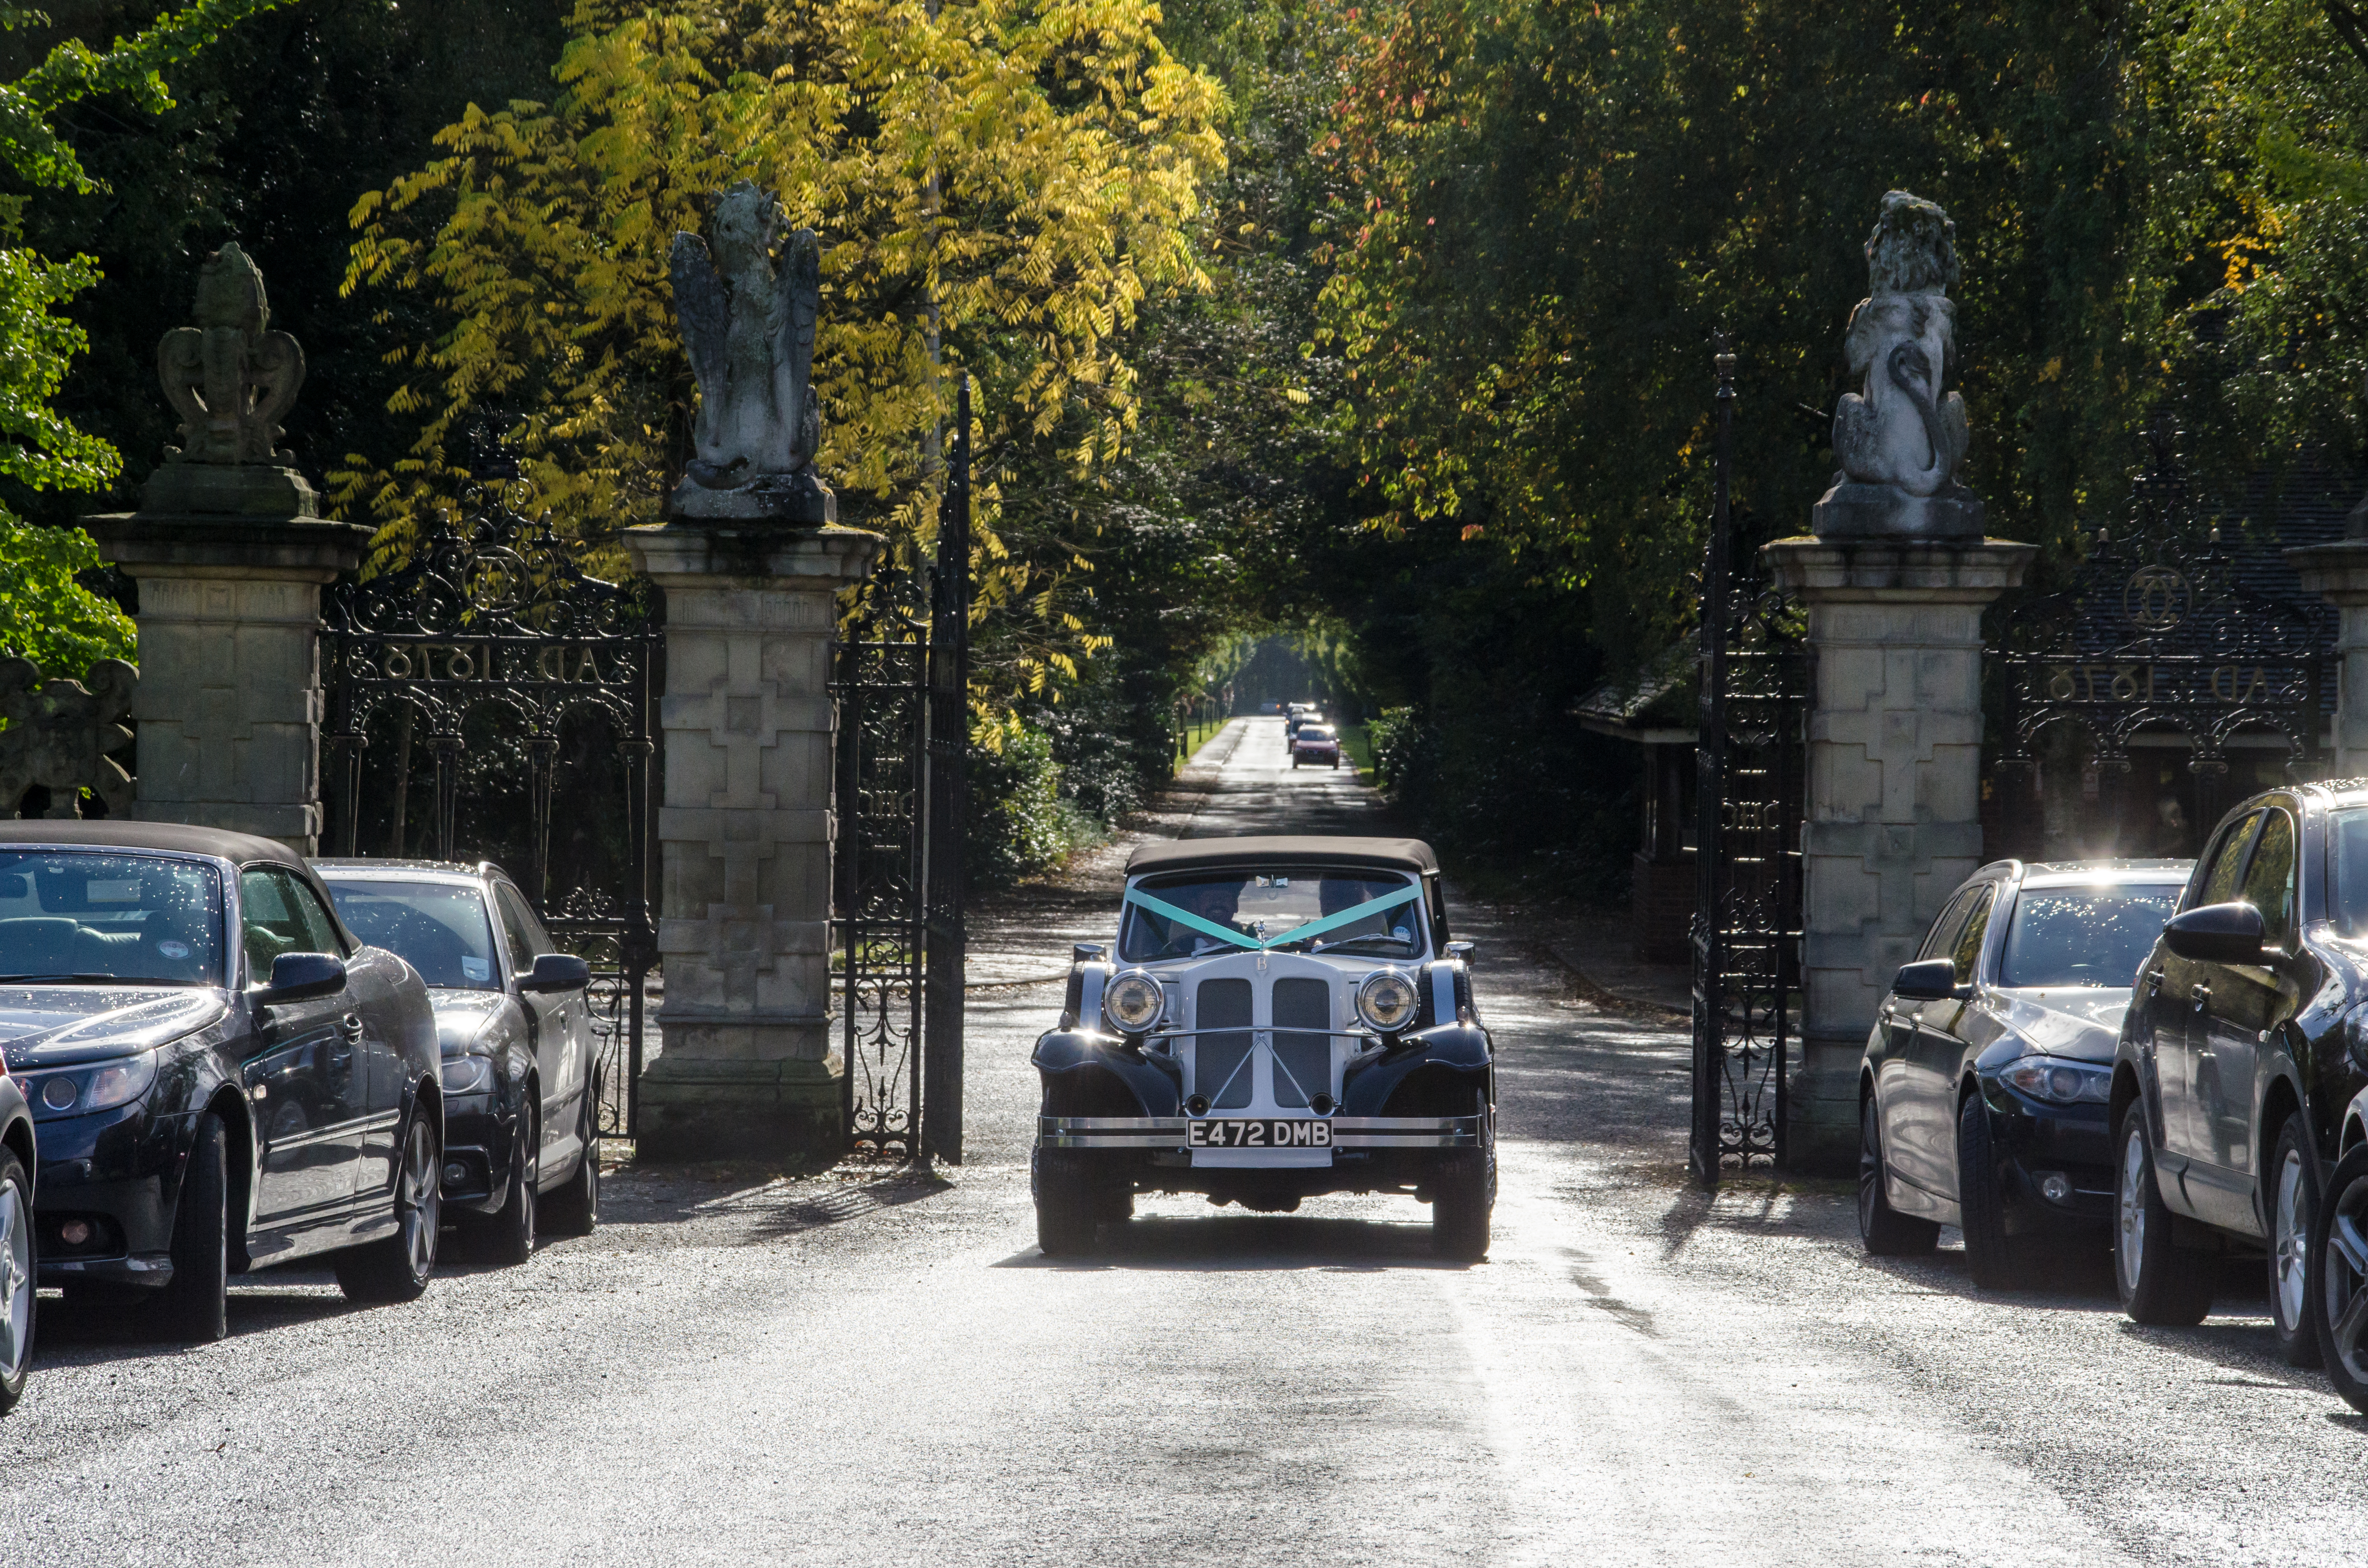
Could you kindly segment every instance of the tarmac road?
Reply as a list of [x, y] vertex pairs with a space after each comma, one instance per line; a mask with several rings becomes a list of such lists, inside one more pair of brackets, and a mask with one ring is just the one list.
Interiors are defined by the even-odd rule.
[[[1596, 1010], [1504, 912], [1464, 906], [1458, 924], [1480, 943], [1479, 998], [1502, 1053], [1503, 1194], [1489, 1262], [1447, 1267], [1428, 1254], [1426, 1211], [1408, 1199], [1315, 1199], [1293, 1216], [1257, 1217], [1180, 1199], [1150, 1199], [1098, 1259], [1054, 1265], [1034, 1252], [1025, 1161], [1035, 1094], [1025, 1054], [1059, 1000], [1042, 982], [973, 992], [968, 1161], [946, 1183], [839, 1174], [790, 1182], [722, 1169], [616, 1175], [604, 1229], [508, 1271], [455, 1269], [414, 1307], [351, 1310], [322, 1277], [262, 1277], [234, 1289], [227, 1343], [175, 1352], [51, 1318], [28, 1400], [0, 1428], [0, 1563], [916, 1562], [927, 1564], [1431, 1563], [2344, 1562], [2368, 1558], [2368, 1432], [2316, 1379], [2276, 1363], [2251, 1270], [2232, 1277], [2225, 1314], [2191, 1332], [2127, 1325], [2095, 1261], [2049, 1292], [1976, 1297], [1951, 1237], [1932, 1260], [1863, 1259], [1840, 1184], [1733, 1183], [1709, 1202], [1681, 1184], [1686, 1040], [1677, 1029]], [[1274, 721], [1247, 721], [1218, 739], [1189, 774], [1170, 829], [1198, 834], [1372, 826], [1372, 797], [1346, 772], [1292, 773]], [[978, 925], [983, 973], [1043, 972], [1075, 936], [1109, 931], [1115, 853], [1061, 885], [990, 907]]]

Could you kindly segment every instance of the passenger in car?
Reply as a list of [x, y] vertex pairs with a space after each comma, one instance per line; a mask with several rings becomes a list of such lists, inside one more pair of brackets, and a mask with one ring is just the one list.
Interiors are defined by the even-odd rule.
[[[1198, 882], [1162, 895], [1166, 901], [1205, 920], [1238, 930], [1243, 929], [1236, 917], [1243, 882], [1221, 881]], [[1167, 930], [1167, 941], [1155, 958], [1198, 956], [1230, 949], [1233, 945], [1178, 921], [1165, 921]]]

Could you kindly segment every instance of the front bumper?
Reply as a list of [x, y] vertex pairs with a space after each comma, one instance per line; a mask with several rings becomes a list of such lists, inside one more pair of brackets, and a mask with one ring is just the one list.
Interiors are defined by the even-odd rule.
[[441, 1198], [446, 1207], [486, 1213], [497, 1212], [507, 1199], [512, 1140], [515, 1135], [516, 1118], [504, 1119], [490, 1090], [453, 1096], [446, 1102], [444, 1161]]
[[[1329, 1148], [1342, 1150], [1432, 1150], [1475, 1149], [1484, 1146], [1486, 1119], [1483, 1114], [1457, 1118], [1335, 1116], [1320, 1119], [1330, 1128]], [[1040, 1117], [1039, 1146], [1055, 1149], [1152, 1150], [1190, 1153], [1190, 1117]], [[1265, 1153], [1303, 1156], [1312, 1151], [1295, 1147], [1290, 1150], [1223, 1150], [1234, 1155]], [[1207, 1121], [1235, 1119], [1212, 1116]]]
[[[2085, 1233], [2111, 1225], [2115, 1187], [2111, 1132], [2104, 1107], [2086, 1104], [2063, 1108], [2032, 1100], [1989, 1079], [1981, 1085], [1990, 1116], [1994, 1148], [2004, 1189], [2006, 1229], [2012, 1234]], [[2064, 1199], [2049, 1199], [2042, 1189], [2048, 1176], [2061, 1176], [2070, 1189]]]
[[[169, 1282], [173, 1211], [178, 1190], [187, 1117], [152, 1115], [145, 1101], [112, 1109], [40, 1121], [35, 1128], [40, 1158], [35, 1182], [35, 1214], [39, 1283], [52, 1287], [81, 1280], [107, 1280], [160, 1287]], [[63, 1227], [76, 1221], [90, 1227], [89, 1238], [77, 1246], [63, 1241]]]

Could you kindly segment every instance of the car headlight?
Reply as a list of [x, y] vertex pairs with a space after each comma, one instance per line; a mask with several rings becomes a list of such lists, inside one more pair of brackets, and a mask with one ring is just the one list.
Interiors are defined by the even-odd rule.
[[441, 1066], [442, 1087], [449, 1094], [464, 1094], [481, 1092], [491, 1087], [494, 1076], [493, 1062], [487, 1057], [469, 1055], [444, 1060]]
[[141, 1097], [153, 1085], [156, 1073], [155, 1051], [142, 1051], [136, 1055], [61, 1072], [27, 1077], [24, 1089], [38, 1119], [82, 1114], [120, 1107]]
[[1390, 1034], [1401, 1031], [1412, 1022], [1418, 1009], [1419, 994], [1412, 979], [1396, 971], [1385, 970], [1373, 972], [1361, 983], [1356, 994], [1356, 1008], [1362, 1022], [1379, 1033]]
[[1118, 976], [1103, 992], [1103, 1009], [1108, 1021], [1121, 1034], [1136, 1035], [1146, 1032], [1158, 1022], [1166, 1006], [1163, 990], [1154, 978], [1140, 971], [1133, 971]]
[[2055, 1104], [2110, 1103], [2112, 1071], [2109, 1066], [2032, 1054], [2014, 1062], [1998, 1075], [2005, 1084], [2033, 1098]]

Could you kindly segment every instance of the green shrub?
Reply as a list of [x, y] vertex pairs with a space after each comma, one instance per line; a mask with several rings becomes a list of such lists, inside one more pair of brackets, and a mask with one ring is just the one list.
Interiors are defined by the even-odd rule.
[[1073, 801], [1063, 797], [1063, 769], [1054, 757], [1051, 736], [1015, 720], [973, 741], [968, 756], [969, 803], [965, 866], [967, 883], [974, 889], [1006, 886], [1059, 865], [1076, 850], [1106, 840], [1106, 833]]

